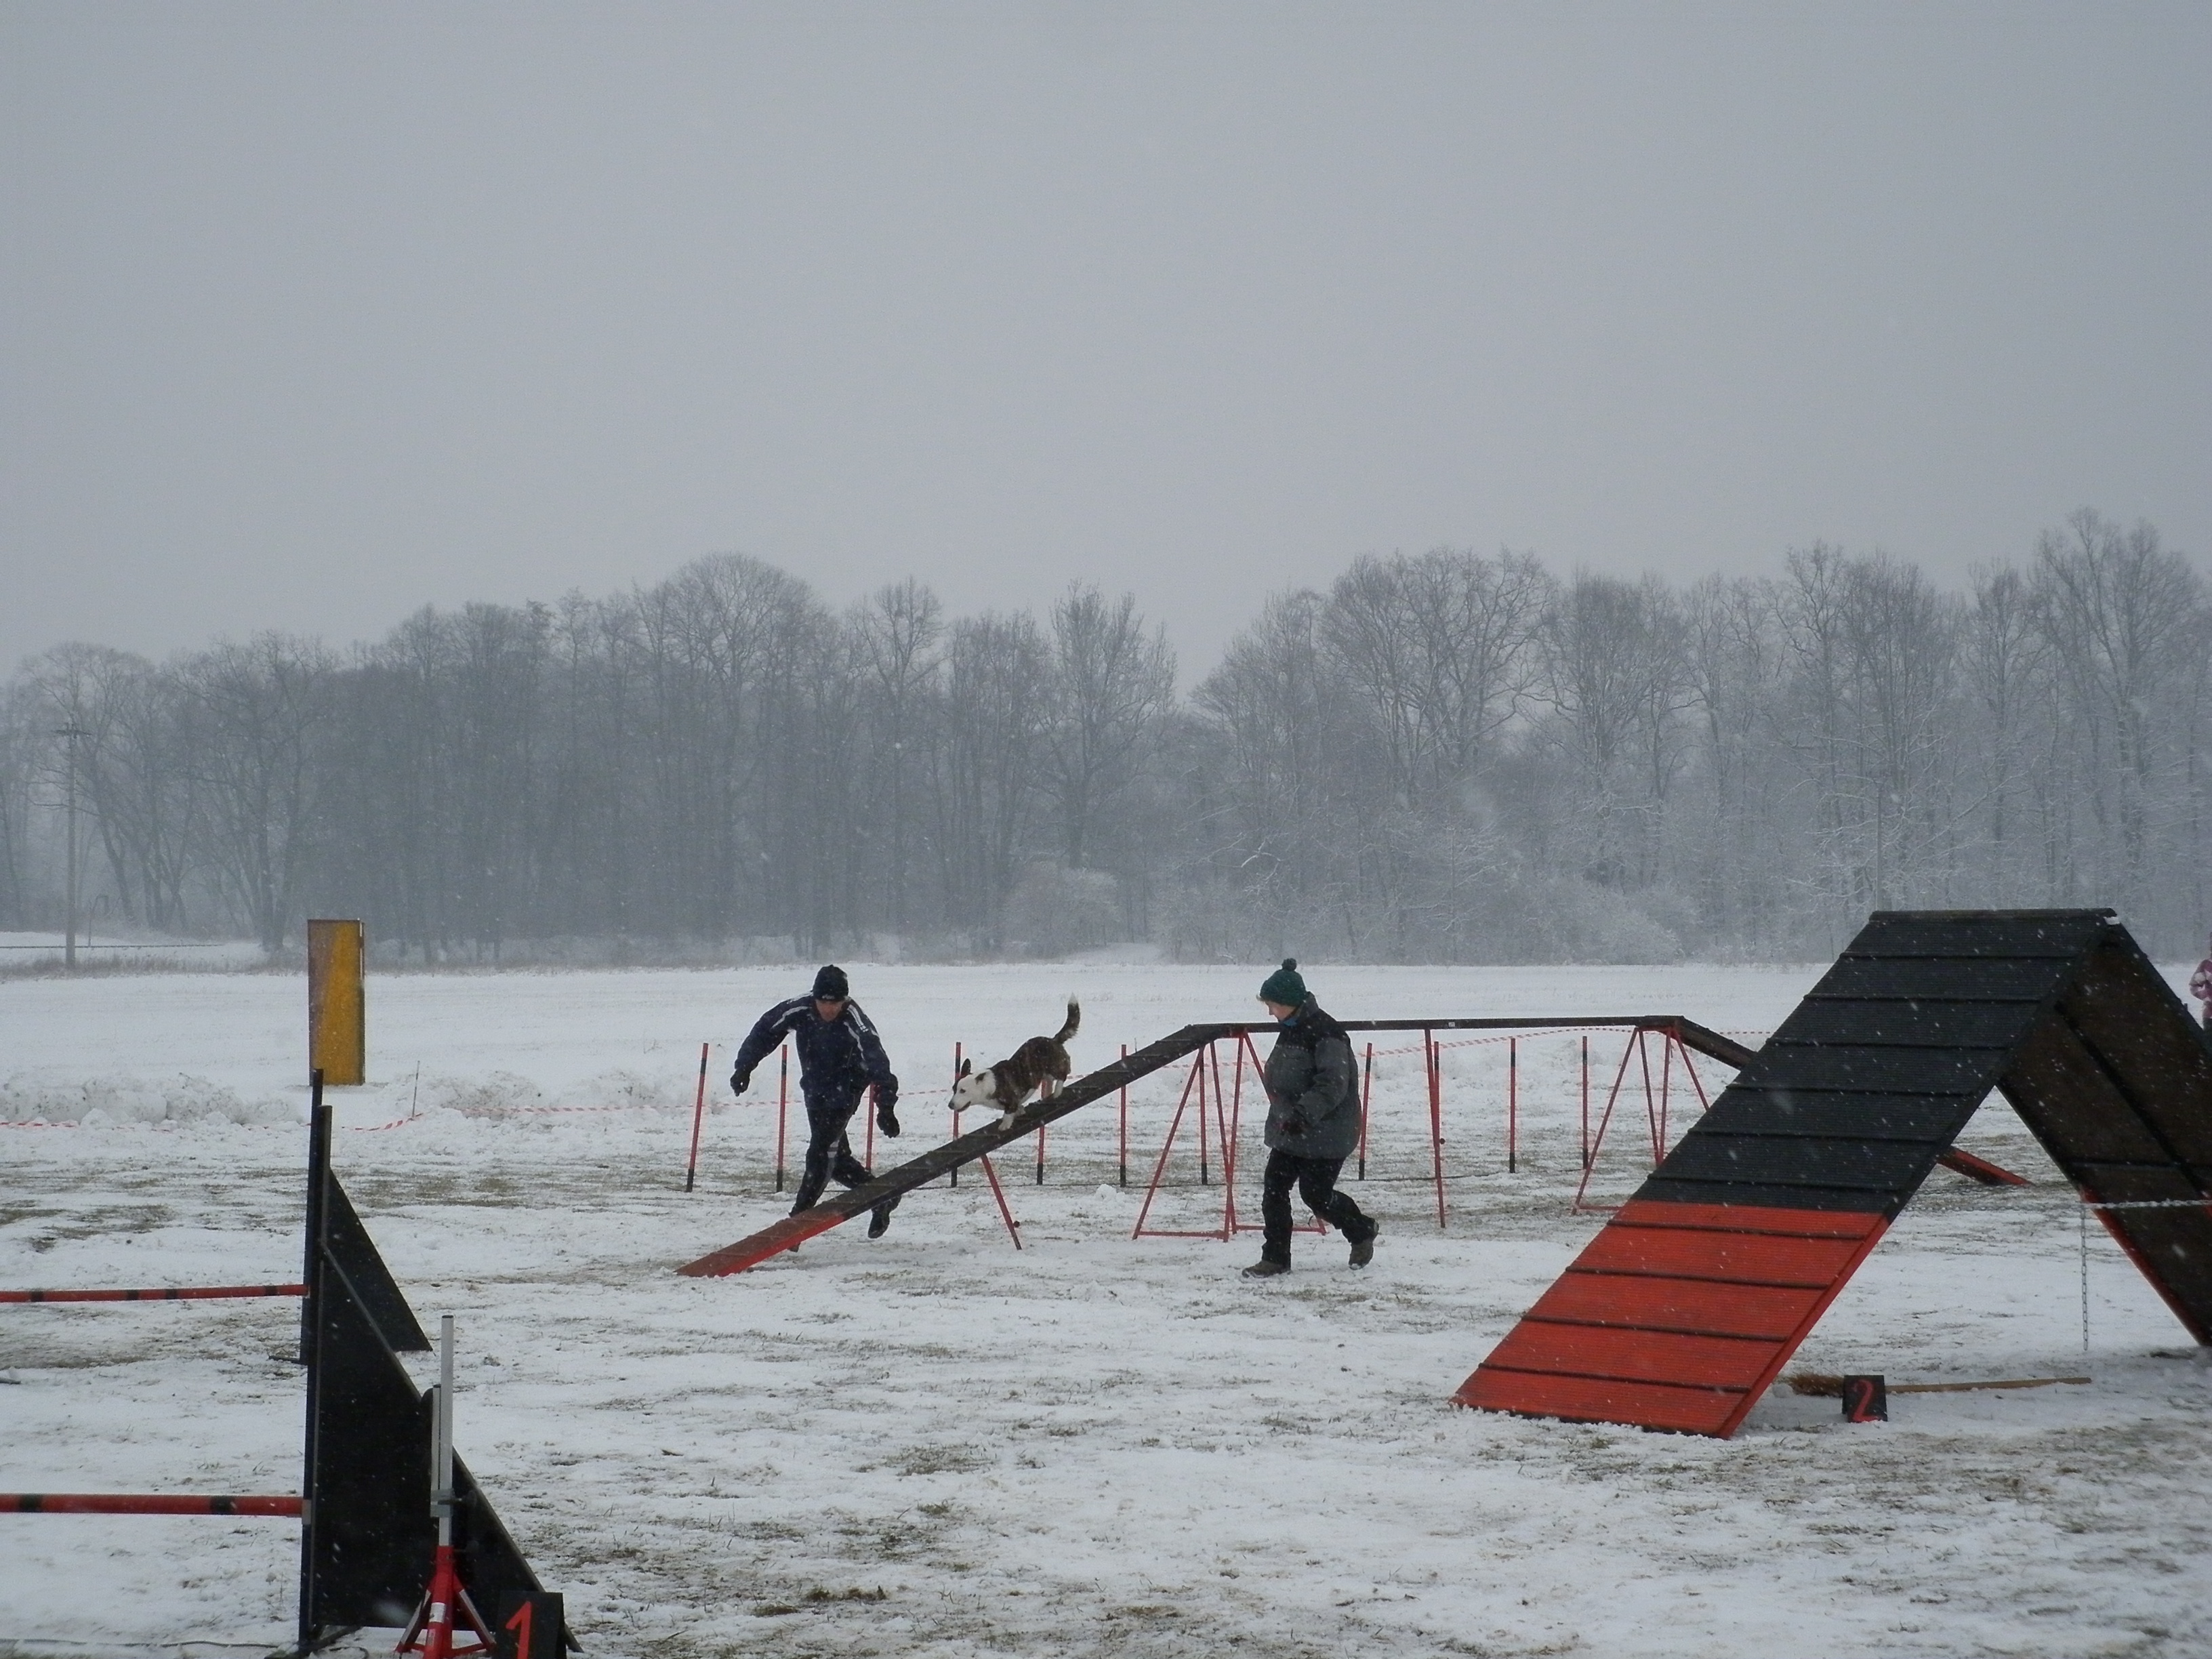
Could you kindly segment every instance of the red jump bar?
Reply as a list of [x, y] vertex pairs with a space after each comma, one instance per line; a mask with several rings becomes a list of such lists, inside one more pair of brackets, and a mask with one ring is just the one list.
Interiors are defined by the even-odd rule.
[[299, 1516], [302, 1514], [303, 1501], [299, 1496], [246, 1496], [0, 1493], [0, 1513], [154, 1515], [208, 1515], [251, 1516]]
[[0, 1290], [0, 1304], [87, 1303], [244, 1298], [305, 1296], [306, 1287], [302, 1283], [225, 1287], [60, 1290]]

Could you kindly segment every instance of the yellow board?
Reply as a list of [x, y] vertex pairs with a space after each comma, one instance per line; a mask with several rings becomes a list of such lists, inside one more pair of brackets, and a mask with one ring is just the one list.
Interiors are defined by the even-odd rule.
[[307, 922], [310, 1069], [321, 1069], [325, 1085], [361, 1085], [365, 1082], [365, 1001], [363, 984], [363, 926], [358, 920], [312, 920]]

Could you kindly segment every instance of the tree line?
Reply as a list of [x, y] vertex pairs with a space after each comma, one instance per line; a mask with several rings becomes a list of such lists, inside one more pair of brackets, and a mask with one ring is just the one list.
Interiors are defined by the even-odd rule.
[[0, 699], [0, 927], [58, 928], [67, 908], [64, 795], [76, 778], [82, 914], [174, 935], [246, 933], [281, 951], [309, 914], [362, 916], [386, 959], [514, 960], [588, 951], [629, 960], [722, 951], [1012, 956], [1146, 939], [1187, 957], [1502, 961], [1817, 957], [1876, 908], [2115, 905], [2158, 950], [2193, 951], [2206, 910], [2212, 593], [2148, 524], [2124, 526], [2087, 509], [1953, 592], [1907, 561], [1817, 544], [1789, 552], [1776, 575], [1631, 581], [1462, 550], [1358, 558], [1328, 587], [1274, 596], [1186, 696], [1164, 632], [1123, 597], [1076, 585], [1044, 614], [950, 616], [928, 586], [908, 580], [841, 612], [793, 575], [743, 555], [704, 558], [654, 586], [605, 598], [420, 611], [379, 642], [344, 650], [272, 633], [155, 661], [96, 645], [65, 644], [26, 664]]

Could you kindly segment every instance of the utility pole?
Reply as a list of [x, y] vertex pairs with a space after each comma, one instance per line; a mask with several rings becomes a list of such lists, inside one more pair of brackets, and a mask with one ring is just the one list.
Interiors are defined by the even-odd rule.
[[76, 934], [78, 886], [77, 851], [77, 743], [88, 732], [73, 723], [55, 730], [53, 735], [66, 739], [68, 754], [65, 825], [65, 969], [73, 969], [76, 965]]

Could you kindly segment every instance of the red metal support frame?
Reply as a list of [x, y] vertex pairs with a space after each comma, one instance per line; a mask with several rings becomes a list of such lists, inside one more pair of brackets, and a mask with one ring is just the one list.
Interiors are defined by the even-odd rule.
[[1012, 1216], [1002, 1187], [987, 1153], [979, 1158], [1009, 1236], [1018, 1251], [1023, 1248], [1018, 1229], [1020, 1224]]
[[1181, 1122], [1188, 1104], [1194, 1086], [1200, 1082], [1203, 1073], [1203, 1056], [1194, 1056], [1193, 1064], [1180, 1096], [1135, 1224], [1131, 1236], [1133, 1239], [1146, 1234], [1146, 1223], [1154, 1199], [1159, 1189]]
[[[1226, 1240], [1241, 1232], [1264, 1231], [1264, 1223], [1243, 1220], [1235, 1208], [1235, 1182], [1233, 1167], [1227, 1176], [1223, 1237]], [[1249, 1054], [1255, 1080], [1264, 1101], [1264, 1065], [1248, 1030], [1237, 1034], [1242, 1051], [1239, 1059]], [[1238, 1091], [1232, 1103], [1229, 1145], [1241, 1157], [1241, 1076]], [[1327, 1224], [1317, 1218], [1293, 1224], [1292, 1232], [1325, 1235], [1328, 1230]]]
[[[1223, 1237], [1225, 1243], [1241, 1230], [1236, 1207], [1237, 1167], [1241, 1142], [1241, 1109], [1245, 1052], [1250, 1045], [1248, 1034], [1239, 1033], [1233, 1066], [1233, 1085], [1223, 1139], [1224, 1154], [1224, 1204]], [[1217, 1103], [1219, 1099], [1218, 1062], [1215, 1067]]]
[[1643, 1033], [1638, 1030], [1632, 1032], [1624, 1047], [1623, 1053], [1595, 1133], [1588, 1140], [1582, 1174], [1570, 1209], [1579, 1213], [1587, 1207], [1616, 1207], [1613, 1206], [1586, 1206], [1584, 1201], [1587, 1188], [1594, 1173], [1595, 1158], [1611, 1120], [1632, 1054], [1637, 1051]]
[[[1210, 1041], [1194, 1054], [1192, 1065], [1167, 1133], [1132, 1237], [1210, 1238], [1219, 1242], [1232, 1238], [1238, 1231], [1251, 1230], [1251, 1224], [1240, 1222], [1236, 1213], [1234, 1186], [1237, 1130], [1231, 1103], [1220, 1083], [1215, 1044]], [[1186, 1112], [1195, 1106], [1202, 1143], [1206, 1133], [1206, 1117], [1210, 1109], [1215, 1116], [1215, 1136], [1223, 1155], [1223, 1206], [1220, 1223], [1205, 1231], [1149, 1228], [1146, 1224], [1152, 1205], [1158, 1192]], [[1239, 1039], [1249, 1043], [1249, 1035], [1235, 1033]]]
[[[1214, 1079], [1214, 1133], [1221, 1148], [1221, 1237], [1229, 1240], [1237, 1230], [1237, 1117], [1221, 1085], [1221, 1043], [1212, 1042], [1206, 1045], [1206, 1065]], [[1236, 1059], [1243, 1061], [1243, 1049], [1239, 1046]], [[1239, 1030], [1239, 1041], [1246, 1035]], [[1239, 1078], [1239, 1094], [1243, 1080]]]
[[1634, 1046], [1638, 1060], [1644, 1083], [1647, 1120], [1647, 1135], [1651, 1147], [1653, 1168], [1663, 1160], [1664, 1152], [1661, 1143], [1658, 1116], [1655, 1109], [1645, 1030], [1639, 1029], [1635, 1035]]

